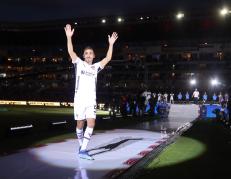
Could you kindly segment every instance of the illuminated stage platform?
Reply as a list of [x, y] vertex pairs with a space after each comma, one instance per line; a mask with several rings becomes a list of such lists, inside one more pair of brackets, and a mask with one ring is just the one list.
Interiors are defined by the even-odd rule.
[[0, 174], [0, 178], [22, 178], [26, 179], [33, 178], [89, 178], [109, 178], [127, 169], [140, 160], [147, 154], [154, 150], [159, 145], [167, 140], [169, 135], [178, 130], [187, 123], [193, 121], [198, 115], [199, 106], [193, 105], [172, 105], [170, 110], [169, 119], [158, 121], [146, 122], [124, 129], [119, 129], [97, 132], [93, 135], [88, 148], [90, 154], [96, 159], [93, 161], [89, 161], [78, 158], [78, 143], [76, 139], [71, 139], [58, 143], [51, 143], [47, 145], [36, 148], [29, 148], [7, 156], [1, 157], [0, 160], [1, 169]]

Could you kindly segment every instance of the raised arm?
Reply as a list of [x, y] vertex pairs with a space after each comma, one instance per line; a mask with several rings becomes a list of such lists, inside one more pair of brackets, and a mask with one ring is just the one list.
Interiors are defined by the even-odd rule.
[[74, 29], [71, 29], [71, 25], [69, 24], [67, 24], [65, 28], [64, 26], [64, 29], [66, 34], [67, 40], [67, 46], [68, 52], [72, 60], [72, 63], [76, 63], [76, 62], [78, 59], [78, 57], [76, 53], [74, 52], [73, 47], [72, 41], [72, 37], [74, 33]]
[[109, 34], [108, 37], [109, 47], [105, 58], [100, 61], [100, 64], [103, 69], [110, 60], [111, 60], [113, 51], [113, 46], [118, 37], [118, 34], [116, 32], [112, 32], [114, 33], [110, 36]]

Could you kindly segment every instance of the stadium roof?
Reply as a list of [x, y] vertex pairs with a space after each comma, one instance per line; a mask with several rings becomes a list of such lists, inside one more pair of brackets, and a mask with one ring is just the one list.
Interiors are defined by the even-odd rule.
[[19, 22], [42, 21], [57, 20], [70, 19], [82, 17], [99, 17], [117, 15], [128, 15], [140, 13], [150, 13], [160, 15], [169, 14], [173, 14], [180, 10], [188, 12], [193, 12], [197, 11], [205, 13], [215, 11], [225, 5], [230, 5], [224, 0], [182, 0], [4, 0], [0, 0], [0, 22]]

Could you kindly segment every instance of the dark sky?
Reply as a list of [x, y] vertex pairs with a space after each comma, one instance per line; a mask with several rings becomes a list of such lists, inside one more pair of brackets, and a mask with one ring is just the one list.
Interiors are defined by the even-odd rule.
[[221, 0], [0, 0], [0, 21], [35, 21], [54, 20], [93, 16], [102, 17], [100, 16], [121, 15], [143, 13], [147, 12], [152, 13], [157, 13], [161, 14], [168, 13], [176, 13], [173, 11], [184, 10], [190, 10], [194, 11], [195, 9], [201, 11], [215, 10], [217, 6], [222, 6], [227, 3]]

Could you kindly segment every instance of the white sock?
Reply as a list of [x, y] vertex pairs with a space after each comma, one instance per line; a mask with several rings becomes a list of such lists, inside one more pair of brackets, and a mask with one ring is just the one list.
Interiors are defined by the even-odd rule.
[[76, 128], [76, 133], [78, 141], [80, 146], [82, 146], [83, 140], [83, 129], [80, 129]]
[[88, 144], [90, 140], [91, 136], [93, 132], [93, 128], [91, 128], [87, 127], [84, 134], [83, 143], [82, 142], [81, 150], [86, 150]]

